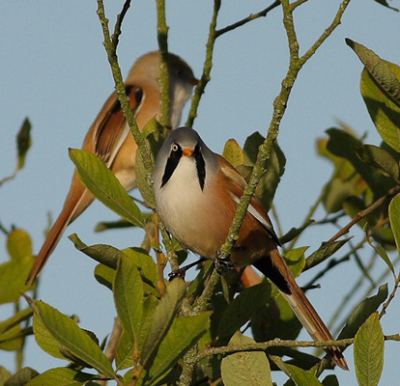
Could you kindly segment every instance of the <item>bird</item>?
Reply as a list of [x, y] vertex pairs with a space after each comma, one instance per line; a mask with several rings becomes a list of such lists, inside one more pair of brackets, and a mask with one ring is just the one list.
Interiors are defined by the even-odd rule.
[[[221, 247], [226, 239], [240, 199], [246, 186], [246, 182], [236, 169], [222, 157], [209, 149], [195, 130], [189, 127], [180, 127], [170, 133], [161, 147], [157, 155], [153, 174], [156, 211], [165, 228], [183, 247], [207, 259], [217, 259]], [[298, 285], [278, 249], [280, 243], [266, 210], [256, 197], [252, 197], [235, 245], [230, 256], [230, 263], [237, 267], [254, 266], [273, 282], [287, 301], [300, 321], [315, 341], [333, 340], [332, 335], [302, 290]], [[327, 351], [339, 367], [348, 370], [348, 366], [340, 348], [332, 345]]]
[[[116, 176], [127, 191], [131, 190], [136, 187], [136, 176], [135, 169], [137, 145], [130, 131], [115, 91], [106, 101], [88, 131], [83, 143], [82, 149], [97, 155]], [[125, 81], [125, 89], [130, 101], [130, 106], [135, 112], [136, 121], [140, 130], [154, 117], [159, 118], [161, 104], [159, 80], [160, 76], [160, 51], [154, 51], [141, 56], [132, 67]], [[94, 197], [82, 184], [76, 171], [75, 172], [63, 208], [47, 235], [27, 279], [27, 284], [32, 284], [43, 268], [49, 257], [55, 248], [67, 226], [77, 218], [93, 201]], [[190, 98], [193, 88], [198, 82], [190, 66], [182, 59], [176, 55], [169, 53], [168, 57], [170, 102], [169, 117], [172, 130], [179, 125], [183, 107]]]

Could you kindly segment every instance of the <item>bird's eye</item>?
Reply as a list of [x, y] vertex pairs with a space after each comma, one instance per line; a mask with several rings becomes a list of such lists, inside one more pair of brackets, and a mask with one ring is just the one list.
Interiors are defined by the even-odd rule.
[[178, 151], [179, 147], [176, 143], [173, 143], [171, 146], [171, 151], [174, 152]]

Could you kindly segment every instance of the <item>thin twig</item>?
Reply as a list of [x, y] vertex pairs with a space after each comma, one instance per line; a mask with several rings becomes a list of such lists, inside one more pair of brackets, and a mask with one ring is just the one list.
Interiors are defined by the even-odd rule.
[[190, 108], [188, 118], [185, 125], [192, 128], [194, 120], [197, 116], [197, 110], [202, 96], [204, 92], [207, 85], [211, 78], [210, 76], [213, 63], [212, 62], [215, 43], [216, 37], [216, 28], [218, 16], [221, 5], [221, 0], [214, 0], [214, 6], [213, 13], [209, 28], [209, 33], [208, 40], [206, 46], [206, 56], [203, 68], [203, 72], [199, 82], [195, 89]]
[[106, 348], [104, 352], [105, 355], [110, 362], [113, 362], [116, 356], [117, 347], [122, 333], [122, 327], [119, 318], [116, 317], [114, 320], [114, 323], [112, 332]]
[[[318, 342], [310, 341], [280, 340], [282, 339], [277, 338], [268, 342], [246, 344], [238, 346], [225, 346], [207, 349], [202, 352], [197, 356], [196, 361], [198, 362], [206, 357], [214, 355], [229, 354], [237, 352], [254, 351], [264, 351], [272, 347], [305, 347], [327, 348], [333, 346], [338, 346], [345, 347], [354, 343], [354, 338], [344, 339], [339, 340], [317, 341]], [[400, 334], [396, 334], [385, 336], [385, 341], [400, 341]]]
[[377, 200], [367, 208], [357, 213], [357, 215], [344, 227], [326, 243], [332, 243], [342, 236], [349, 232], [350, 229], [361, 220], [372, 212], [384, 203], [389, 199], [396, 195], [400, 190], [400, 185], [398, 185], [390, 189], [388, 193]]
[[317, 40], [307, 51], [300, 59], [301, 62], [305, 63], [316, 51], [322, 44], [331, 34], [337, 27], [341, 23], [341, 19], [351, 0], [343, 0], [339, 7], [339, 9], [334, 19], [330, 25], [321, 35]]
[[119, 43], [119, 36], [121, 35], [122, 31], [121, 29], [122, 23], [128, 10], [130, 6], [131, 0], [126, 0], [123, 6], [123, 8], [120, 14], [118, 14], [116, 23], [114, 28], [114, 32], [111, 38], [114, 50], [116, 51]]
[[[322, 191], [320, 195], [315, 202], [311, 207], [303, 222], [299, 227], [300, 229], [310, 223], [315, 212], [322, 201], [323, 197], [323, 193]], [[288, 247], [289, 250], [293, 249], [300, 236], [300, 233], [297, 237], [293, 238]]]
[[272, 146], [278, 135], [281, 121], [286, 109], [290, 94], [298, 74], [302, 67], [305, 63], [340, 23], [342, 14], [351, 0], [345, 0], [341, 3], [332, 23], [328, 28], [306, 53], [302, 58], [298, 57], [299, 46], [296, 35], [291, 7], [290, 6], [289, 0], [281, 0], [284, 17], [282, 17], [288, 40], [290, 53], [290, 61], [287, 73], [283, 81], [280, 92], [274, 102], [274, 107], [272, 119], [269, 127], [267, 136], [264, 142], [261, 146], [250, 179], [249, 183], [245, 189], [240, 201], [226, 241], [221, 248], [221, 255], [226, 258], [229, 257], [239, 233], [240, 228], [246, 214], [248, 206], [258, 184], [265, 172], [265, 162], [269, 158]]
[[298, 6], [299, 6], [308, 1], [309, 0], [298, 0], [294, 2], [291, 4], [291, 8], [293, 12]]
[[261, 17], [266, 17], [269, 12], [280, 5], [280, 0], [275, 0], [272, 4], [263, 10], [257, 13], [251, 14], [245, 18], [225, 27], [220, 29], [216, 31], [216, 38], [217, 38], [226, 33], [246, 24]]
[[164, 128], [170, 128], [169, 115], [170, 98], [169, 87], [168, 55], [168, 31], [169, 29], [166, 22], [165, 0], [156, 0], [157, 14], [157, 37], [160, 54], [160, 92], [161, 100], [160, 123]]
[[118, 63], [118, 59], [116, 51], [111, 40], [108, 25], [108, 20], [105, 15], [104, 5], [103, 0], [97, 0], [98, 6], [97, 12], [102, 28], [104, 39], [104, 44], [108, 59], [112, 72], [115, 83], [115, 89], [125, 117], [136, 142], [141, 156], [146, 173], [146, 181], [152, 192], [153, 184], [152, 177], [153, 163], [151, 153], [145, 138], [140, 131], [136, 123], [134, 113], [130, 107], [129, 100], [127, 96], [121, 70]]
[[[220, 279], [220, 275], [215, 267], [201, 295], [197, 298], [194, 306], [189, 312], [190, 315], [197, 315], [207, 310], [209, 306], [210, 300], [215, 291], [215, 288], [218, 283]], [[195, 346], [190, 349], [188, 353], [185, 354], [183, 359], [182, 372], [178, 384], [180, 386], [189, 386], [192, 380], [195, 367], [198, 361], [198, 348], [196, 344]]]
[[399, 288], [400, 282], [400, 269], [399, 272], [395, 280], [394, 286], [392, 291], [389, 296], [386, 302], [383, 304], [382, 309], [379, 315], [380, 320], [386, 313], [387, 309], [394, 298], [398, 288]]
[[[358, 279], [343, 298], [333, 314], [328, 324], [328, 328], [332, 328], [333, 326], [343, 313], [345, 310], [347, 305], [355, 298], [356, 294], [361, 288], [363, 284], [366, 279], [362, 273]], [[377, 254], [373, 253], [368, 263], [367, 268], [368, 270], [372, 270], [377, 260]], [[339, 326], [342, 326], [347, 322], [353, 311], [349, 311], [346, 316], [343, 317], [341, 323], [338, 323]], [[369, 286], [368, 293], [370, 294], [375, 287]], [[360, 297], [360, 301], [366, 298], [368, 295], [365, 294]], [[339, 333], [341, 328], [339, 327], [335, 333]]]

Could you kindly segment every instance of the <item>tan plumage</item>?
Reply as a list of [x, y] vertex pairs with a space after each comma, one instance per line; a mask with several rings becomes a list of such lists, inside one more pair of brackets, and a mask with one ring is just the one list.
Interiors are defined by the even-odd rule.
[[[137, 146], [127, 124], [117, 97], [114, 92], [105, 103], [89, 130], [81, 148], [97, 155], [114, 173], [127, 191], [136, 187], [136, 180], [135, 167]], [[134, 110], [138, 128], [142, 129], [146, 123], [154, 117], [158, 117], [160, 110], [160, 95], [159, 91], [160, 57], [159, 52], [155, 51], [142, 56], [137, 61], [132, 68], [126, 80], [126, 92], [130, 99], [130, 106]], [[26, 282], [31, 284], [39, 274], [56, 246], [66, 227], [86, 209], [94, 199], [93, 195], [82, 185], [76, 171], [72, 179], [71, 186], [62, 210], [48, 234], [37, 256], [33, 267]], [[170, 54], [169, 59], [170, 89], [170, 124], [175, 129], [179, 123], [183, 107], [190, 97], [193, 87], [197, 82], [190, 67], [178, 56]]]
[[[169, 135], [161, 148], [157, 157], [154, 174], [154, 187], [157, 213], [168, 230], [183, 246], [206, 258], [215, 259], [220, 248], [225, 241], [240, 198], [243, 194], [246, 183], [235, 168], [223, 158], [209, 149], [194, 130], [190, 128], [178, 128]], [[288, 302], [300, 321], [315, 341], [324, 341], [333, 339], [329, 331], [293, 277], [278, 249], [279, 242], [267, 213], [259, 200], [253, 196], [229, 260], [237, 267], [253, 265], [274, 283]], [[339, 347], [330, 347], [327, 351], [341, 368], [349, 369]]]

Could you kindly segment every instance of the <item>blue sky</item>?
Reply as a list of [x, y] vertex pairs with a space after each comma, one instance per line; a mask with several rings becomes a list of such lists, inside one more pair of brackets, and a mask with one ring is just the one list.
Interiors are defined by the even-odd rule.
[[[15, 134], [26, 115], [31, 119], [33, 143], [25, 168], [15, 180], [2, 186], [0, 196], [0, 220], [5, 227], [13, 224], [26, 229], [33, 237], [35, 253], [40, 249], [49, 211], [56, 217], [62, 206], [74, 167], [67, 154], [68, 147], [79, 148], [86, 132], [103, 103], [113, 89], [113, 82], [103, 46], [101, 29], [96, 13], [97, 1], [1, 1], [0, 46], [0, 103], [1, 109], [0, 178], [13, 172], [15, 156]], [[279, 142], [287, 158], [286, 172], [276, 194], [275, 203], [284, 231], [300, 224], [333, 170], [329, 164], [315, 155], [315, 141], [329, 128], [342, 121], [349, 125], [360, 135], [366, 134], [368, 143], [379, 144], [380, 140], [370, 119], [359, 92], [359, 82], [362, 65], [344, 41], [347, 37], [365, 45], [387, 60], [400, 65], [398, 38], [400, 34], [400, 15], [371, 0], [357, 1], [353, 0], [343, 18], [342, 23], [301, 71], [290, 98], [280, 131]], [[276, 9], [268, 15], [217, 39], [211, 81], [206, 90], [194, 125], [210, 148], [221, 153], [226, 139], [235, 138], [242, 146], [246, 137], [256, 130], [265, 135], [271, 118], [272, 104], [278, 92], [288, 64], [288, 51], [280, 9]], [[79, 315], [82, 327], [92, 329], [101, 339], [110, 331], [115, 313], [110, 292], [96, 283], [93, 277], [94, 262], [75, 250], [67, 235], [77, 232], [87, 244], [107, 243], [121, 248], [139, 244], [143, 235], [137, 230], [112, 231], [97, 234], [92, 231], [98, 221], [116, 219], [114, 214], [96, 202], [69, 228], [46, 266], [41, 279], [40, 298], [65, 313]], [[212, 11], [212, 2], [174, 0], [167, 3], [167, 20], [169, 27], [169, 50], [185, 58], [198, 77], [201, 73], [209, 24]], [[155, 3], [147, 0], [133, 1], [124, 25], [119, 50], [120, 64], [125, 75], [138, 56], [157, 48]], [[302, 53], [308, 48], [330, 23], [340, 3], [336, 0], [320, 0], [307, 2], [295, 12], [295, 21]], [[309, 292], [309, 297], [324, 319], [328, 320], [353, 282], [356, 272], [355, 264], [340, 266], [322, 281], [322, 289]], [[222, 3], [218, 26], [223, 27], [267, 6], [266, 1], [233, 1]], [[26, 365], [41, 371], [64, 364], [42, 352], [31, 338], [28, 344]], [[381, 384], [390, 384], [400, 373], [395, 356], [399, 351], [398, 344], [388, 342], [386, 346], [385, 368]], [[311, 252], [336, 232], [334, 228], [328, 226], [315, 230], [311, 228], [301, 240], [301, 245], [309, 245]], [[399, 333], [399, 299], [396, 298], [382, 322], [385, 334]], [[122, 1], [106, 1], [106, 12], [112, 24], [122, 5]], [[347, 373], [336, 371], [341, 384], [356, 384], [354, 370]], [[13, 369], [12, 355], [2, 355], [1, 364]], [[345, 352], [352, 369], [352, 348]], [[7, 260], [3, 246], [0, 250], [0, 262]], [[400, 9], [400, 1], [394, 0], [390, 4]], [[372, 251], [363, 250], [366, 260]], [[384, 270], [383, 262], [376, 272]], [[299, 281], [305, 283], [308, 275]]]

